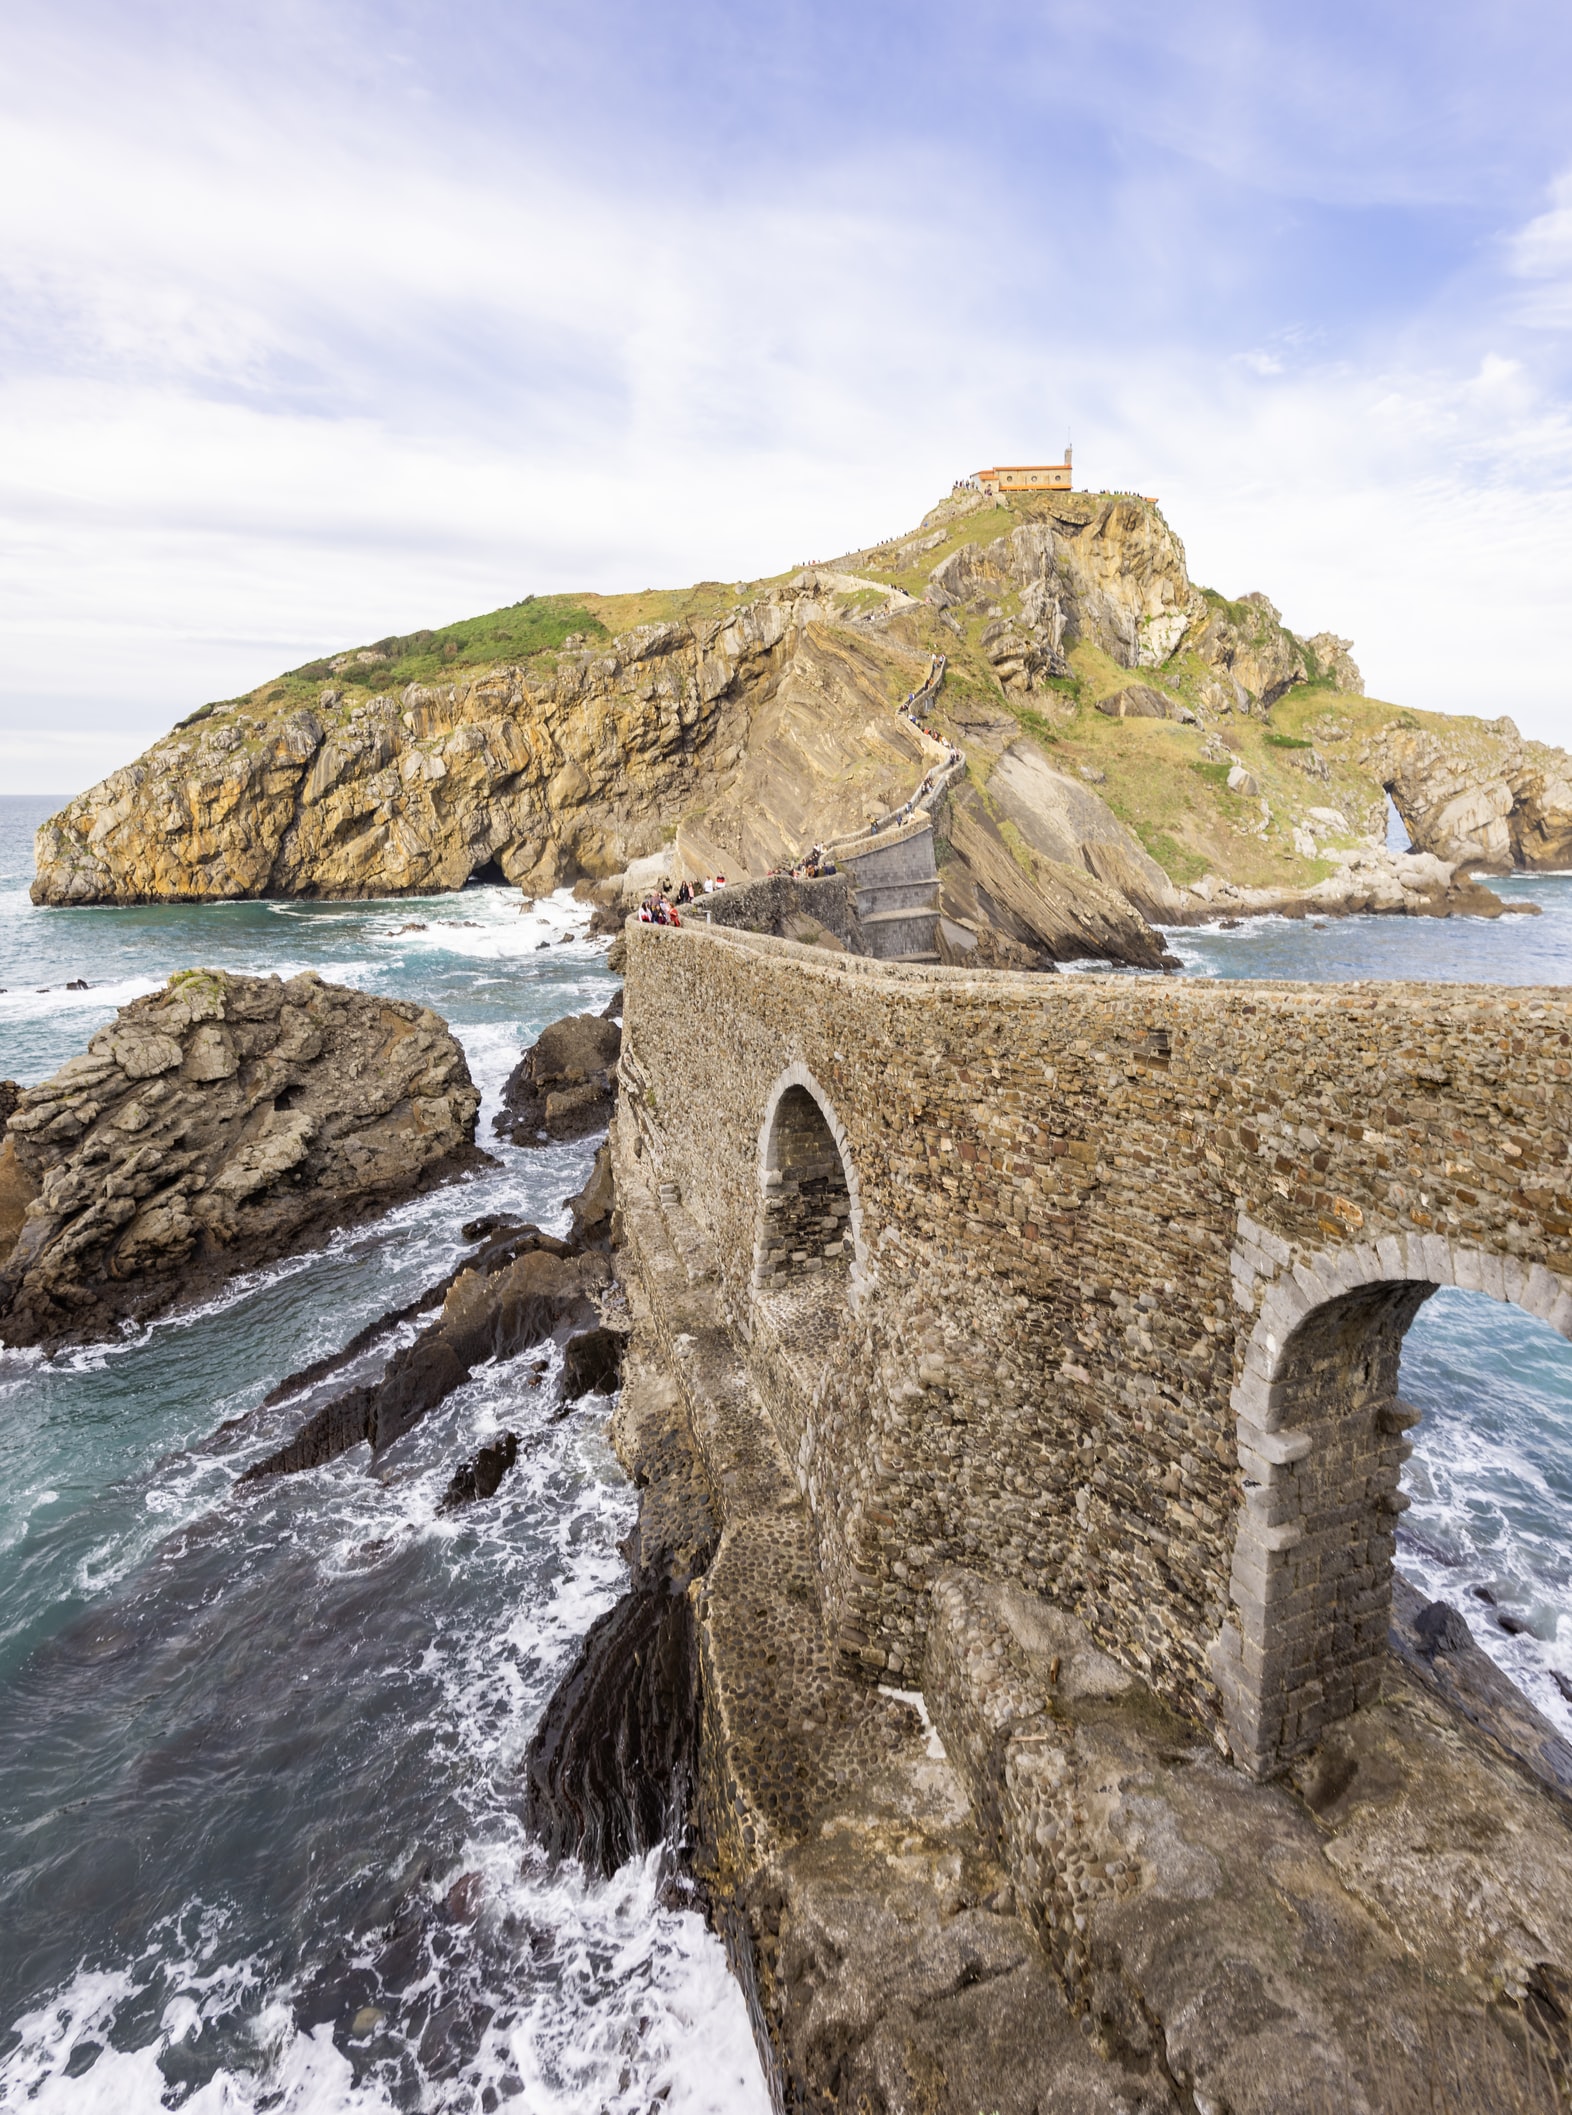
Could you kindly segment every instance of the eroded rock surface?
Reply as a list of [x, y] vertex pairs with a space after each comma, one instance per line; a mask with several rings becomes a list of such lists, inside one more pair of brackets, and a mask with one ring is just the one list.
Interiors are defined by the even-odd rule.
[[1499, 874], [1517, 869], [1560, 869], [1572, 864], [1572, 763], [1565, 751], [1521, 738], [1510, 718], [1488, 722], [1464, 721], [1443, 730], [1398, 722], [1381, 730], [1365, 747], [1363, 761], [1387, 784], [1415, 845], [1445, 861]]
[[616, 1068], [621, 1045], [621, 1029], [617, 1021], [589, 1014], [567, 1017], [549, 1025], [526, 1051], [504, 1085], [501, 1110], [493, 1123], [497, 1133], [519, 1145], [532, 1146], [584, 1137], [608, 1125], [614, 1100]]
[[0, 1274], [0, 1339], [11, 1345], [53, 1345], [105, 1335], [124, 1319], [142, 1319], [478, 1163], [473, 1134], [479, 1101], [461, 1047], [439, 1017], [425, 1008], [325, 983], [309, 971], [289, 981], [189, 970], [126, 1008], [52, 1078], [22, 1094], [9, 1121], [0, 1163], [0, 1237], [20, 1217]]
[[1019, 1903], [1100, 2045], [1129, 2059], [1149, 2052], [1189, 2104], [1260, 2115], [1319, 2105], [1378, 2115], [1395, 2106], [1459, 2106], [1446, 2077], [1452, 2067], [1478, 2110], [1553, 2106], [1548, 2078], [1572, 2062], [1572, 2044], [1531, 1996], [1536, 1987], [1563, 1988], [1572, 1962], [1572, 1808], [1541, 1794], [1392, 1661], [1380, 1701], [1347, 1719], [1296, 1772], [1295, 1786], [1254, 1786], [1220, 1760], [1196, 1727], [1168, 1713], [1139, 1682], [1098, 1651], [1077, 1619], [1032, 1595], [956, 1569], [937, 1581], [923, 1685], [943, 1740], [1013, 1881]]
[[1441, 918], [1465, 916], [1493, 919], [1509, 914], [1538, 915], [1539, 906], [1526, 902], [1510, 903], [1472, 876], [1468, 868], [1421, 852], [1397, 853], [1377, 847], [1338, 853], [1335, 873], [1305, 889], [1252, 889], [1208, 878], [1184, 894], [1167, 916], [1167, 922], [1190, 923], [1228, 913], [1236, 915], [1343, 916], [1370, 913]]
[[687, 816], [710, 867], [761, 873], [813, 837], [830, 838], [900, 801], [922, 773], [922, 743], [890, 710], [891, 690], [917, 681], [925, 659], [916, 639], [841, 625], [835, 586], [801, 575], [718, 617], [639, 626], [596, 649], [577, 646], [447, 682], [358, 697], [345, 688], [241, 701], [180, 728], [54, 816], [37, 835], [38, 903], [135, 902], [266, 896], [355, 897], [451, 889], [483, 871], [540, 893], [580, 874], [609, 875], [660, 849]]

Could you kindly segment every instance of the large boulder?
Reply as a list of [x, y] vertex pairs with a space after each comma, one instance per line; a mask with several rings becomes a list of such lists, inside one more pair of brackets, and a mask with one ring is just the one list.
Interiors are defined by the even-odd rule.
[[1312, 664], [1316, 677], [1325, 685], [1340, 692], [1356, 695], [1362, 694], [1364, 688], [1362, 674], [1352, 657], [1352, 642], [1326, 630], [1311, 636], [1303, 642], [1307, 660]]
[[502, 1090], [503, 1107], [494, 1122], [497, 1134], [528, 1147], [584, 1137], [608, 1126], [614, 1101], [616, 1069], [621, 1047], [621, 1025], [599, 1015], [570, 1016], [551, 1024], [524, 1053]]
[[1111, 718], [1145, 718], [1171, 720], [1194, 719], [1193, 715], [1175, 699], [1151, 686], [1137, 683], [1129, 685], [1096, 700], [1096, 710]]
[[459, 1044], [439, 1016], [417, 1005], [327, 984], [311, 971], [285, 981], [195, 970], [175, 975], [163, 991], [129, 1004], [53, 1077], [19, 1096], [0, 1153], [0, 1343], [49, 1347], [103, 1336], [123, 1320], [142, 1320], [181, 1298], [209, 1292], [238, 1271], [257, 1267], [481, 1161], [473, 1142], [479, 1098]]

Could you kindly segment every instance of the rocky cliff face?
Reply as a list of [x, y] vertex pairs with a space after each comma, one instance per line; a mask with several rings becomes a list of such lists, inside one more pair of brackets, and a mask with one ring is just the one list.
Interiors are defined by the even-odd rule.
[[1572, 761], [1564, 751], [1521, 739], [1511, 719], [1461, 722], [1444, 730], [1418, 726], [1402, 715], [1363, 745], [1362, 762], [1387, 785], [1415, 845], [1444, 859], [1494, 873], [1572, 867]]
[[[447, 669], [428, 633], [335, 657], [195, 716], [40, 830], [35, 900], [58, 905], [264, 896], [362, 896], [451, 890], [477, 874], [540, 891], [581, 876], [610, 877], [658, 854], [669, 869], [755, 877], [902, 804], [935, 755], [897, 706], [920, 690], [922, 717], [964, 749], [970, 766], [945, 887], [950, 916], [987, 928], [995, 953], [1097, 954], [1135, 916], [1136, 941], [1113, 945], [1119, 960], [1156, 958], [1139, 921], [1207, 915], [1192, 882], [1303, 896], [1347, 855], [1381, 843], [1389, 785], [1418, 848], [1452, 865], [1545, 866], [1572, 861], [1572, 765], [1562, 753], [1519, 741], [1508, 726], [1404, 714], [1362, 698], [1349, 642], [1329, 632], [1298, 638], [1260, 592], [1232, 602], [1190, 581], [1182, 544], [1151, 502], [1074, 493], [946, 500], [914, 536], [752, 587], [574, 601], [587, 630], [471, 628], [470, 662]], [[521, 650], [477, 662], [474, 640], [494, 637]], [[922, 690], [935, 653], [948, 663], [938, 691]]]
[[0, 1153], [0, 1341], [17, 1346], [102, 1338], [123, 1318], [141, 1319], [452, 1175], [478, 1158], [472, 1142], [479, 1100], [460, 1047], [435, 1013], [326, 983], [308, 971], [287, 982], [190, 970], [124, 1010], [53, 1077], [19, 1096]]

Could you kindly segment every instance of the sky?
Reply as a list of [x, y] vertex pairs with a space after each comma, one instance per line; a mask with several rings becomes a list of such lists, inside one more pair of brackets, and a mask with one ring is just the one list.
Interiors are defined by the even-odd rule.
[[8, 0], [0, 50], [0, 790], [72, 793], [129, 759], [187, 711], [320, 654], [546, 592], [753, 578], [910, 527], [959, 477], [995, 460], [1051, 460], [1073, 438], [1078, 485], [1156, 494], [1204, 585], [1270, 594], [1294, 629], [1348, 635], [1373, 694], [1435, 710], [1511, 714], [1526, 734], [1572, 741], [1572, 12], [1563, 1], [1319, 0], [1316, 7], [1213, 0], [847, 1], [579, 0], [204, 0]]

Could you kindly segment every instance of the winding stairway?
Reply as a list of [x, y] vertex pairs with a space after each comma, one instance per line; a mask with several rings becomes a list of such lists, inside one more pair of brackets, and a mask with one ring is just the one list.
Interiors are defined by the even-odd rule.
[[856, 913], [874, 958], [891, 961], [928, 962], [940, 960], [935, 942], [939, 911], [933, 811], [942, 793], [966, 770], [964, 754], [927, 734], [921, 726], [922, 711], [937, 695], [945, 676], [946, 656], [934, 654], [922, 685], [907, 696], [901, 714], [910, 720], [931, 764], [918, 788], [902, 807], [874, 821], [867, 829], [822, 847], [854, 884]]

